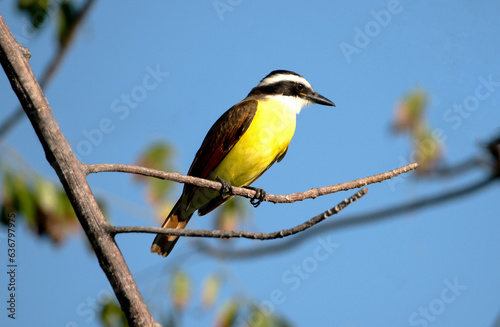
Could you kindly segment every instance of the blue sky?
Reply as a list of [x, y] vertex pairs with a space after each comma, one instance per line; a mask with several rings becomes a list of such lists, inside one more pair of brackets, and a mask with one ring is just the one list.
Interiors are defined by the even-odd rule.
[[[119, 4], [101, 1], [96, 4], [46, 94], [60, 126], [79, 158], [88, 163], [132, 163], [143, 148], [154, 141], [165, 140], [176, 146], [175, 164], [177, 171], [185, 174], [207, 130], [224, 111], [247, 95], [250, 89], [273, 69], [290, 69], [306, 77], [317, 91], [337, 104], [335, 109], [315, 105], [305, 108], [298, 117], [297, 129], [285, 159], [273, 167], [254, 184], [272, 194], [286, 194], [384, 172], [407, 163], [411, 151], [408, 136], [394, 136], [389, 129], [396, 104], [405, 93], [419, 84], [433, 96], [427, 115], [430, 124], [443, 133], [446, 161], [452, 164], [480, 153], [480, 144], [497, 132], [500, 120], [499, 7], [498, 1], [354, 1], [220, 1], [230, 7], [218, 12], [213, 1], [186, 3], [179, 1], [142, 3], [123, 1]], [[193, 278], [193, 302], [198, 301], [204, 275], [224, 271], [226, 279], [216, 306], [220, 307], [231, 296], [245, 296], [263, 304], [273, 303], [272, 310], [298, 326], [491, 326], [499, 314], [500, 266], [496, 259], [500, 249], [500, 227], [498, 193], [494, 185], [464, 198], [370, 224], [340, 229], [314, 228], [321, 231], [287, 251], [255, 259], [218, 261], [194, 252], [189, 241], [182, 240], [167, 260], [148, 254], [152, 235], [120, 235], [117, 241], [151, 310], [156, 314], [166, 309], [167, 272], [179, 266]], [[0, 314], [1, 326], [98, 326], [95, 305], [111, 295], [109, 285], [81, 234], [58, 247], [32, 236], [22, 225], [18, 227], [18, 319], [14, 322]], [[385, 207], [458, 188], [481, 178], [485, 174], [478, 170], [457, 179], [417, 180], [407, 175], [397, 183], [383, 183], [369, 186], [369, 194], [333, 220], [374, 211]], [[112, 222], [118, 225], [158, 225], [140, 187], [129, 175], [101, 174], [88, 177], [95, 194], [108, 198]], [[292, 204], [273, 205], [266, 202], [256, 209], [247, 204], [247, 211], [253, 220], [245, 228], [257, 231], [272, 231], [293, 226], [342, 201], [350, 192]], [[36, 75], [40, 76], [53, 54], [53, 28], [46, 28], [37, 36], [27, 34], [23, 18], [15, 12], [12, 2], [2, 1], [0, 11], [15, 35], [32, 52], [31, 64]], [[29, 123], [26, 119], [10, 133], [1, 146], [16, 149], [34, 169], [57, 182], [56, 178]], [[0, 76], [1, 121], [18, 105], [3, 72]], [[183, 317], [184, 326], [212, 325], [215, 317], [192, 304]], [[193, 218], [190, 228], [211, 228], [213, 215]], [[250, 248], [265, 244], [259, 241], [239, 240], [232, 243], [237, 248]], [[93, 145], [87, 136], [95, 129], [103, 130], [103, 139]], [[0, 274], [0, 297], [6, 298], [6, 275]], [[0, 255], [6, 263], [5, 232], [1, 232]]]

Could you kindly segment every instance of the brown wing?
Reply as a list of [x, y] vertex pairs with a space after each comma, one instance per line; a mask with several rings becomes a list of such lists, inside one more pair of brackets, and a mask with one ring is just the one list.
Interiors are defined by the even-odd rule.
[[[255, 115], [257, 108], [257, 100], [244, 100], [231, 108], [227, 111], [216, 121], [207, 134], [189, 170], [188, 175], [203, 178], [207, 178], [210, 174], [226, 156], [236, 143], [248, 129]], [[184, 193], [189, 193], [195, 188], [191, 185], [185, 184]]]
[[283, 153], [276, 158], [276, 160], [278, 163], [281, 162], [281, 161], [285, 156], [287, 154], [288, 148], [288, 146]]

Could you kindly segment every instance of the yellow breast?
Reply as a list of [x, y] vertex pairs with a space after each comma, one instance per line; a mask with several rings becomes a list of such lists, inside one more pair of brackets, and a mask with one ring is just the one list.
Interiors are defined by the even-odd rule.
[[246, 186], [250, 184], [257, 178], [271, 165], [275, 162], [277, 158], [285, 152], [294, 134], [296, 123], [296, 115], [295, 111], [281, 101], [272, 99], [263, 99], [258, 101], [258, 107], [251, 125], [241, 138], [215, 170], [213, 176], [214, 178], [218, 176], [235, 186]]

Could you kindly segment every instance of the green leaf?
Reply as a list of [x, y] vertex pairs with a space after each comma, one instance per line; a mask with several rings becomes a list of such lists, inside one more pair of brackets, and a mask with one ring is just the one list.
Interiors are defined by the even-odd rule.
[[139, 157], [138, 164], [139, 165], [150, 168], [161, 170], [168, 170], [171, 165], [171, 161], [173, 157], [173, 150], [170, 144], [163, 142], [155, 142], [147, 147], [142, 153]]
[[35, 197], [29, 188], [22, 174], [18, 174], [7, 168], [3, 170], [4, 179], [3, 190], [3, 202], [2, 206], [8, 208], [12, 211], [21, 213], [26, 217], [28, 221], [33, 222], [36, 220], [36, 215], [37, 207]]
[[431, 129], [426, 126], [421, 126], [415, 133], [414, 140], [415, 146], [414, 144], [415, 160], [419, 163], [419, 167], [416, 171], [419, 175], [432, 173], [437, 167], [440, 160], [441, 160], [443, 151], [443, 146], [440, 140], [436, 138], [434, 134]]
[[44, 178], [37, 176], [35, 179], [35, 195], [38, 200], [40, 207], [44, 209], [47, 212], [53, 212], [57, 214], [62, 215], [62, 211], [57, 204], [59, 204], [58, 191], [55, 185]]
[[230, 327], [235, 326], [236, 319], [240, 311], [240, 303], [235, 300], [231, 300], [225, 304], [219, 313], [216, 319], [215, 326], [218, 327]]
[[429, 126], [425, 117], [425, 112], [427, 108], [430, 96], [422, 88], [418, 87], [406, 94], [396, 113], [396, 120], [394, 124], [396, 130], [408, 132], [412, 137], [413, 148], [409, 160], [418, 162], [420, 165], [416, 173], [420, 175], [432, 173], [438, 166], [439, 162], [442, 158], [444, 152], [442, 143], [435, 132]]
[[48, 236], [56, 243], [63, 241], [68, 234], [76, 229], [77, 223], [76, 215], [63, 188], [42, 177], [38, 176], [35, 179], [35, 195], [38, 204], [37, 211], [37, 219], [35, 225], [39, 234]]
[[428, 102], [429, 96], [421, 87], [417, 87], [406, 95], [396, 109], [394, 127], [396, 131], [415, 131], [421, 124], [425, 122], [425, 113]]
[[[224, 205], [219, 208], [218, 213], [215, 220], [216, 224], [216, 229], [227, 230], [235, 230], [241, 224], [245, 217], [245, 211], [244, 200], [240, 198], [233, 198]], [[226, 241], [232, 239], [222, 239]]]
[[76, 21], [79, 11], [75, 7], [70, 1], [65, 0], [60, 4], [59, 27], [59, 41], [60, 45], [64, 45], [68, 40], [70, 36], [71, 31]]
[[423, 119], [428, 101], [428, 96], [426, 92], [421, 88], [417, 87], [406, 96], [405, 102], [407, 103], [408, 109], [412, 118], [416, 120]]
[[105, 327], [129, 327], [125, 316], [119, 305], [113, 301], [109, 301], [102, 305], [101, 310], [101, 319]]
[[208, 308], [212, 307], [216, 300], [220, 289], [221, 282], [220, 278], [216, 275], [210, 275], [205, 279], [202, 291], [202, 303], [203, 307]]
[[[31, 229], [36, 231], [40, 235], [46, 235], [50, 237], [53, 242], [57, 243], [63, 240], [69, 232], [75, 231], [77, 224], [77, 220], [72, 207], [62, 187], [57, 185], [46, 179], [38, 175], [31, 176], [30, 174], [16, 172], [8, 168], [2, 169], [3, 177], [3, 192], [1, 218], [5, 224], [7, 214], [14, 212], [22, 214]], [[29, 178], [32, 180], [25, 180]]]
[[18, 3], [18, 8], [19, 10], [28, 14], [30, 18], [30, 22], [35, 29], [38, 29], [46, 19], [49, 2], [49, 0], [20, 0]]
[[287, 321], [282, 318], [278, 317], [275, 315], [267, 312], [265, 308], [256, 305], [252, 305], [251, 310], [248, 317], [246, 321], [249, 327], [292, 327]]
[[164, 199], [170, 189], [171, 183], [167, 182], [167, 181], [154, 178], [150, 178], [150, 180], [147, 185], [148, 187], [148, 200], [152, 203], [158, 203], [164, 201]]
[[191, 294], [191, 282], [189, 276], [181, 270], [176, 270], [172, 273], [171, 282], [171, 298], [174, 306], [177, 310], [181, 310], [185, 308], [190, 300]]
[[6, 225], [9, 223], [9, 215], [18, 211], [14, 207], [13, 197], [12, 190], [12, 186], [11, 176], [9, 176], [9, 169], [2, 169], [3, 176], [2, 193], [2, 197], [0, 217], [1, 222]]
[[[173, 150], [170, 144], [163, 142], [156, 142], [146, 148], [136, 161], [137, 165], [164, 171], [172, 171]], [[172, 182], [149, 177], [135, 176], [135, 179], [145, 184], [146, 188], [146, 196], [149, 202], [155, 205], [159, 205], [160, 203], [165, 202], [169, 191], [171, 190]]]

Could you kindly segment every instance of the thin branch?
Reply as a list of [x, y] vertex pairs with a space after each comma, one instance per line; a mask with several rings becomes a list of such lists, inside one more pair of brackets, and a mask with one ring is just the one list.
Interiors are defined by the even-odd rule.
[[[96, 0], [87, 0], [78, 14], [68, 33], [67, 37], [61, 43], [56, 54], [41, 77], [39, 83], [43, 90], [49, 83], [57, 70], [60, 66], [74, 38], [79, 27], [86, 17], [95, 1]], [[7, 134], [16, 124], [20, 122], [23, 117], [25, 117], [24, 112], [22, 107], [17, 107], [0, 125], [0, 138]]]
[[22, 51], [0, 13], [0, 62], [7, 76], [43, 147], [47, 159], [57, 174], [65, 190], [79, 220], [95, 252], [101, 267], [109, 280], [127, 318], [129, 326], [159, 326], [152, 316], [144, 301], [120, 251], [113, 239], [103, 228], [108, 224], [99, 208], [86, 179], [85, 171], [81, 169], [80, 165], [58, 125], [48, 102], [30, 67], [25, 51]]
[[500, 137], [497, 132], [490, 141], [478, 143], [483, 150], [486, 150], [486, 155], [484, 153], [470, 157], [452, 165], [446, 165], [439, 167], [433, 171], [428, 174], [420, 176], [423, 178], [434, 178], [438, 177], [449, 178], [455, 178], [463, 174], [465, 174], [478, 168], [485, 168], [492, 171], [493, 175], [497, 176], [499, 172]]
[[344, 200], [335, 206], [312, 218], [307, 221], [292, 228], [282, 230], [268, 233], [241, 231], [209, 230], [195, 230], [168, 228], [163, 228], [139, 226], [119, 226], [107, 225], [106, 230], [113, 236], [119, 233], [157, 233], [178, 236], [214, 238], [243, 238], [265, 240], [281, 238], [296, 234], [306, 230], [319, 223], [331, 216], [338, 213], [352, 203], [358, 200], [369, 192], [365, 187], [352, 196]]
[[438, 167], [435, 171], [431, 172], [428, 176], [422, 176], [423, 178], [427, 177], [434, 178], [438, 177], [449, 178], [454, 178], [482, 166], [485, 166], [487, 160], [484, 158], [476, 157], [472, 157], [466, 159], [459, 163], [454, 165], [449, 165]]
[[269, 244], [236, 249], [222, 249], [200, 239], [196, 239], [191, 242], [196, 250], [202, 253], [219, 258], [226, 259], [251, 259], [258, 258], [264, 255], [275, 254], [286, 251], [319, 234], [330, 232], [347, 228], [353, 228], [361, 225], [372, 224], [381, 221], [385, 221], [389, 219], [399, 217], [400, 215], [438, 205], [443, 205], [444, 202], [458, 199], [479, 191], [499, 180], [494, 177], [488, 177], [459, 188], [456, 187], [441, 194], [435, 195], [431, 195], [409, 202], [382, 209], [373, 209], [365, 213], [349, 216], [343, 216], [342, 218], [326, 222], [319, 228], [298, 235], [292, 239], [283, 240], [274, 244]]
[[[396, 169], [383, 173], [347, 182], [319, 188], [313, 188], [307, 191], [300, 193], [293, 193], [286, 195], [280, 195], [266, 194], [264, 201], [275, 203], [291, 203], [308, 199], [313, 199], [320, 196], [361, 187], [393, 178], [401, 174], [406, 173], [419, 167], [417, 163], [412, 163]], [[198, 178], [196, 177], [183, 175], [178, 173], [161, 171], [144, 167], [120, 164], [88, 164], [80, 163], [86, 170], [87, 174], [102, 172], [122, 172], [135, 174], [163, 179], [181, 183], [185, 183], [216, 190], [220, 190], [222, 186], [220, 182]], [[249, 198], [253, 198], [255, 194], [254, 190], [232, 186], [232, 194]]]

